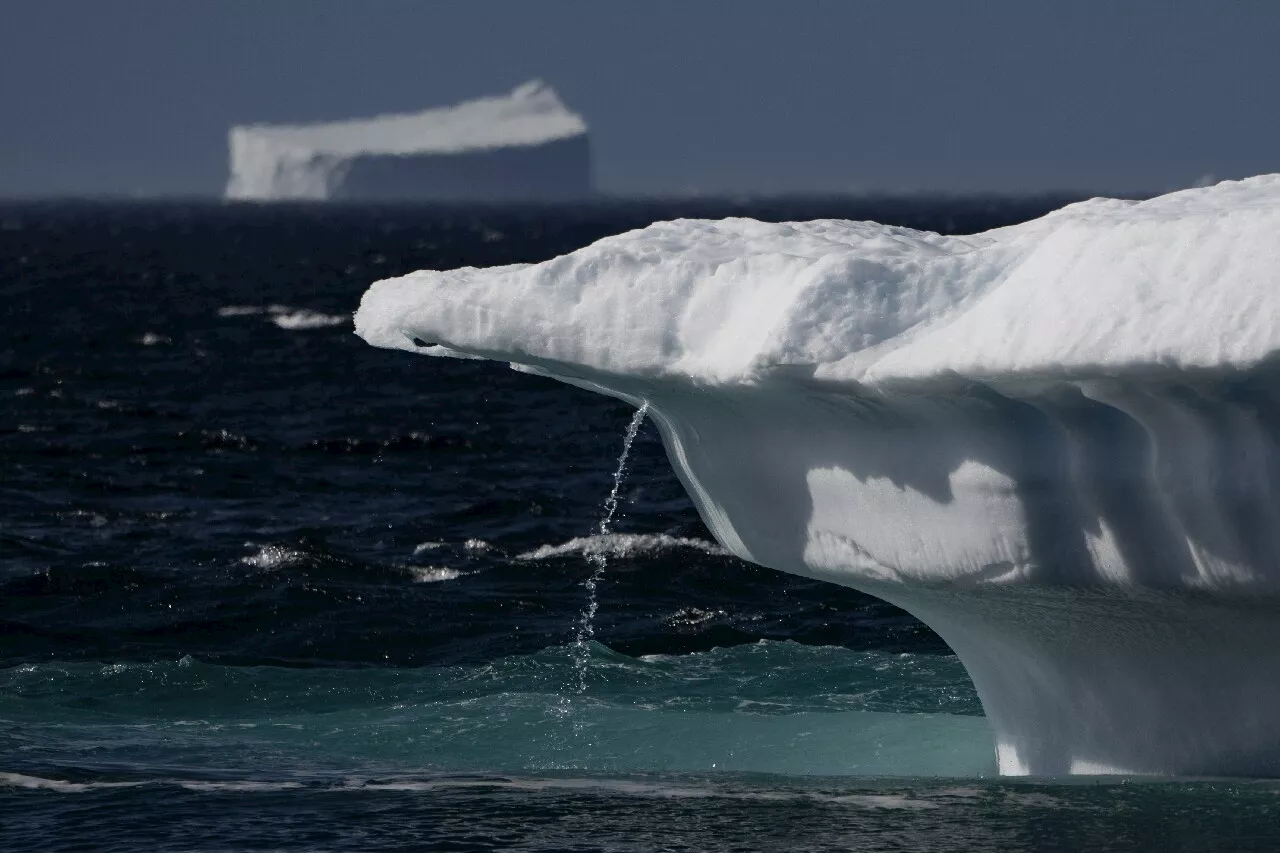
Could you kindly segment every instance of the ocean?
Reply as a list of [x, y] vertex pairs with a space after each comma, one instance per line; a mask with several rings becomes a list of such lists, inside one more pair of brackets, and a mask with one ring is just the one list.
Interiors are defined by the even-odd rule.
[[540, 261], [661, 218], [742, 215], [777, 221], [839, 216], [963, 234], [1036, 217], [1066, 201], [1051, 197], [624, 201], [547, 208], [250, 206], [185, 203], [45, 203], [0, 205], [0, 286], [7, 327], [0, 360], [0, 851], [760, 850], [1272, 850], [1280, 848], [1280, 785], [1255, 780], [999, 779], [981, 706], [963, 668], [938, 636], [907, 614], [861, 593], [744, 564], [716, 546], [673, 475], [652, 424], [640, 422], [623, 468], [618, 463], [634, 412], [622, 403], [491, 363], [427, 358], [371, 348], [352, 335], [351, 314], [370, 282], [418, 269]]

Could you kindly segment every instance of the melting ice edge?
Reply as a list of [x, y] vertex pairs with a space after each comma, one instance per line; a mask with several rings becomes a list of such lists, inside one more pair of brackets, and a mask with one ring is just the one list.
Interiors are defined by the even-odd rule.
[[545, 264], [422, 272], [373, 284], [356, 315], [356, 332], [371, 344], [434, 355], [484, 357], [649, 407], [675, 469], [719, 543], [747, 561], [864, 590], [909, 610], [945, 638], [970, 672], [994, 732], [998, 768], [1005, 774], [1129, 773], [1280, 776], [1280, 655], [1280, 530], [1274, 494], [1280, 487], [1280, 367], [1280, 174], [1169, 194], [1144, 202], [1092, 199], [1020, 225], [962, 238], [844, 220], [770, 224], [744, 219], [668, 222], [609, 238]]

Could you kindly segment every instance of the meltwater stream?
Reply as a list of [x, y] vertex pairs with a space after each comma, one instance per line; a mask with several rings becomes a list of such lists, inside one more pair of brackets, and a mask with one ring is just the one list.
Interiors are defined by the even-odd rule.
[[[599, 605], [597, 594], [598, 585], [607, 569], [609, 559], [604, 549], [588, 549], [585, 553], [586, 560], [593, 570], [583, 584], [588, 594], [588, 602], [579, 617], [573, 648], [576, 678], [575, 693], [581, 695], [587, 690], [587, 673], [590, 657], [590, 646], [595, 634], [595, 619]], [[648, 410], [647, 401], [636, 410], [628, 426], [613, 477], [611, 491], [604, 504], [603, 513], [596, 531], [603, 541], [611, 532], [611, 526], [619, 504], [619, 496], [632, 446]]]

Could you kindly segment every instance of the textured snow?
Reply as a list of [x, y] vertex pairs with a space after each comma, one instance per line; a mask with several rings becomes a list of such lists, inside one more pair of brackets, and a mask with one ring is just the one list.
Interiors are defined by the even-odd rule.
[[1134, 202], [1099, 199], [1072, 205], [1029, 223], [967, 237], [950, 237], [862, 222], [825, 221], [771, 224], [745, 219], [667, 222], [608, 238], [567, 256], [538, 265], [420, 272], [375, 284], [367, 293], [356, 321], [359, 333], [375, 345], [413, 349], [412, 336], [464, 352], [512, 361], [619, 375], [682, 377], [712, 384], [752, 382], [778, 369], [809, 372], [818, 378], [868, 383], [951, 374], [980, 377], [1008, 374], [1100, 374], [1153, 365], [1186, 367], [1245, 366], [1263, 360], [1280, 343], [1280, 177], [1271, 175]]
[[983, 701], [1002, 774], [1128, 773], [1280, 776], [1274, 709], [1280, 706], [1280, 252], [1280, 176], [1270, 175], [1133, 202], [1095, 198], [1034, 221], [967, 237], [949, 237], [868, 223], [828, 221], [771, 225], [744, 219], [668, 222], [609, 238], [545, 264], [416, 273], [372, 285], [355, 316], [356, 331], [372, 344], [435, 355], [485, 357], [647, 406], [675, 469], [711, 532], [729, 552], [762, 565], [855, 587], [904, 607], [938, 631], [964, 662]]
[[442, 155], [539, 145], [585, 135], [587, 126], [581, 117], [568, 109], [550, 86], [537, 79], [515, 88], [511, 93], [413, 113], [384, 115], [370, 118], [300, 125], [252, 125], [233, 128], [230, 133], [231, 175], [226, 194], [231, 199], [293, 198], [306, 199], [327, 199], [346, 164], [359, 157], [379, 156]]

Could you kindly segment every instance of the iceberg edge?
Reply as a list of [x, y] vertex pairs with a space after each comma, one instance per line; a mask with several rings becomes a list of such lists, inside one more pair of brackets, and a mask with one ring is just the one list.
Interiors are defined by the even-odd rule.
[[299, 125], [249, 125], [233, 127], [228, 134], [230, 174], [224, 196], [232, 201], [324, 201], [373, 202], [398, 201], [544, 202], [591, 197], [591, 154], [587, 127], [581, 116], [569, 110], [550, 86], [534, 79], [505, 94], [412, 113]]

